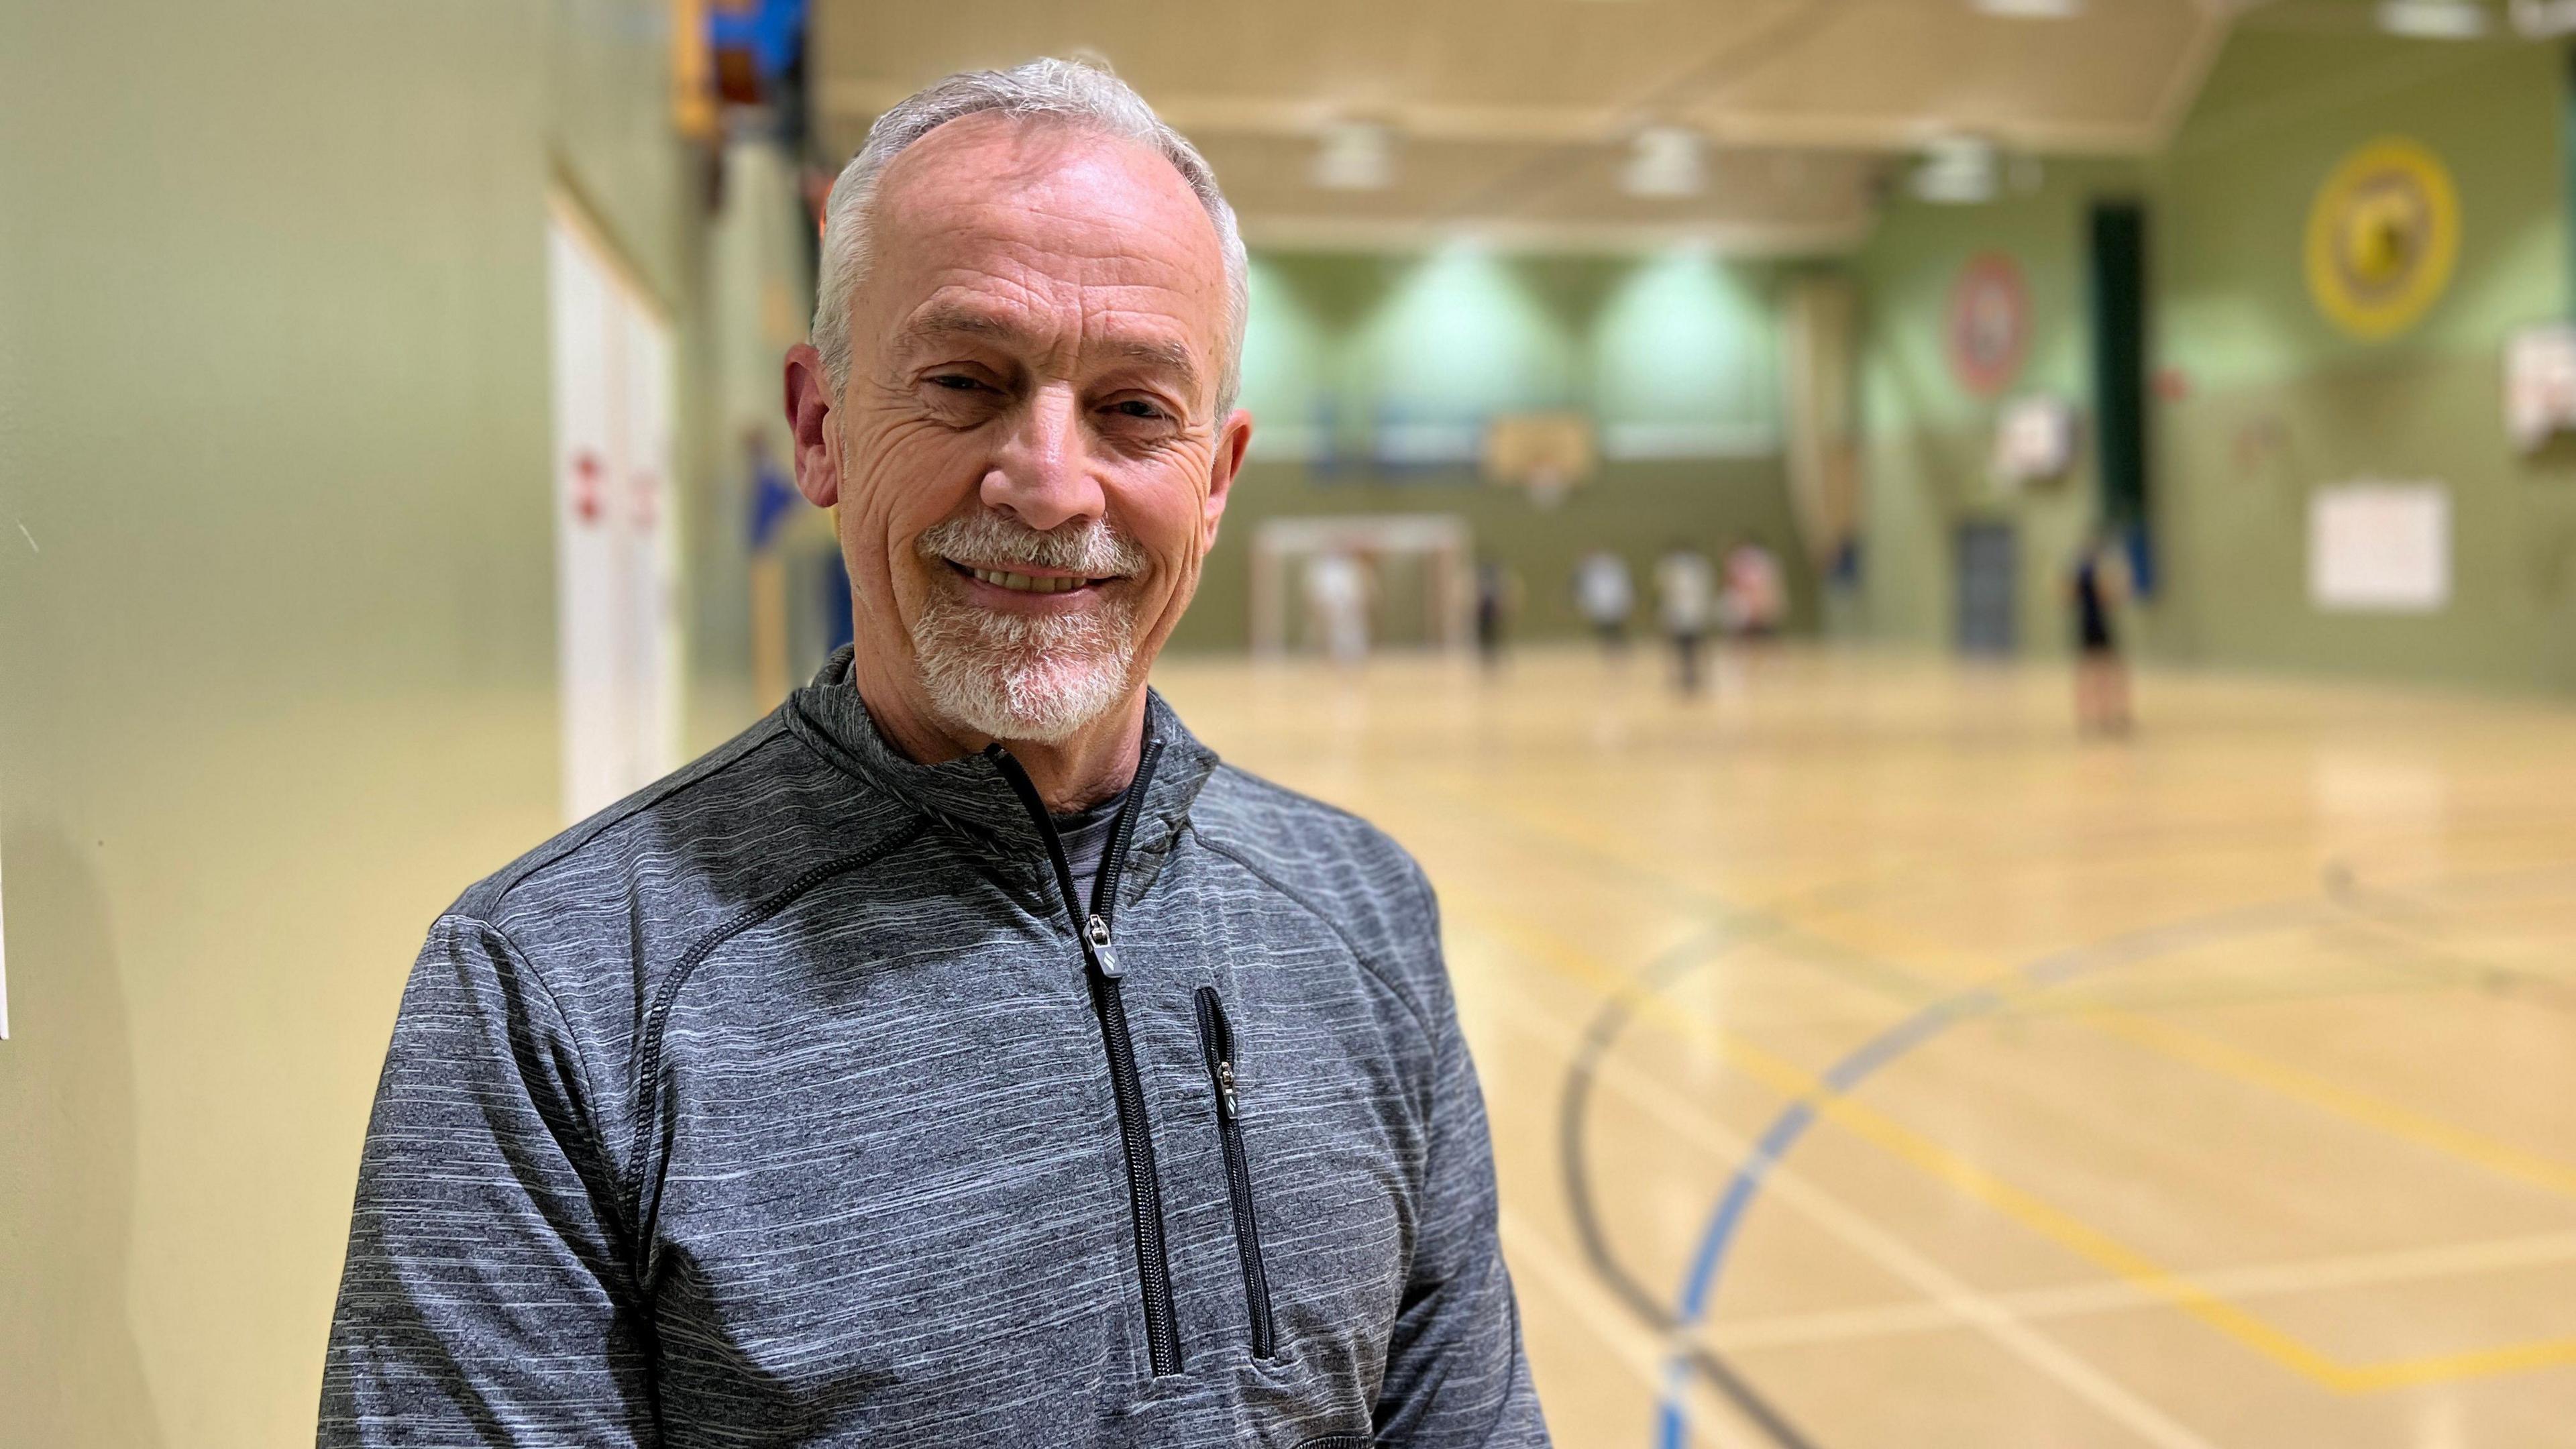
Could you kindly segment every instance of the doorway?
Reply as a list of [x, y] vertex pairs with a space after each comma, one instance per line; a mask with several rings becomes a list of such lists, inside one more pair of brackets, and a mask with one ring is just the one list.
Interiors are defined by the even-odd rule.
[[1989, 520], [1961, 522], [1956, 532], [1956, 568], [1958, 647], [1963, 654], [1982, 657], [2009, 656], [2016, 647], [2017, 597], [2017, 538], [2011, 523]]
[[563, 802], [567, 819], [578, 821], [675, 768], [681, 744], [677, 549], [673, 516], [671, 410], [673, 335], [661, 313], [569, 202], [556, 204], [548, 228]]

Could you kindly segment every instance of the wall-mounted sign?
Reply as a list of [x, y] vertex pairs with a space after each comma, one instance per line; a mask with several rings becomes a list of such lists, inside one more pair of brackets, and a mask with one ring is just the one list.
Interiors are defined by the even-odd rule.
[[2556, 432], [2576, 430], [2576, 324], [2553, 322], [2522, 328], [2508, 338], [2505, 354], [2505, 395], [2507, 432], [2516, 446], [2525, 452], [2536, 450]]
[[2077, 416], [2074, 407], [2063, 399], [2049, 396], [2026, 396], [2004, 405], [1997, 426], [1993, 465], [1999, 481], [2014, 488], [2063, 479], [2073, 468], [2076, 451]]
[[2435, 154], [2416, 141], [2391, 137], [2370, 142], [2346, 156], [2321, 186], [2310, 209], [2304, 249], [2308, 289], [2321, 312], [2348, 334], [2371, 341], [2392, 336], [2416, 322], [2443, 293], [2452, 274], [2461, 241], [2457, 194], [2446, 168]]
[[2029, 294], [2019, 265], [2007, 254], [1988, 252], [1971, 258], [1962, 269], [1950, 293], [1946, 330], [1946, 347], [1953, 375], [1964, 390], [1977, 397], [1991, 397], [2003, 391], [2019, 372], [2028, 350], [2031, 332]]
[[2312, 604], [2321, 610], [2393, 613], [2429, 613], [2448, 605], [2452, 589], [2451, 512], [2448, 490], [2438, 483], [2358, 481], [2318, 489], [2310, 497], [2309, 590]]

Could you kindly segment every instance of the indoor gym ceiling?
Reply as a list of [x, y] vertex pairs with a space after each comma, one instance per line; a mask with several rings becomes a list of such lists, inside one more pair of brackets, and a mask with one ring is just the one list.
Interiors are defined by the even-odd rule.
[[[1865, 232], [1880, 190], [1910, 157], [1948, 138], [1974, 138], [2009, 154], [2134, 154], [2160, 145], [2188, 105], [2242, 0], [2087, 0], [2059, 19], [1994, 14], [1967, 0], [1142, 0], [950, 0], [934, 7], [819, 0], [809, 66], [817, 138], [837, 158], [853, 150], [878, 111], [950, 70], [1010, 64], [1043, 53], [1105, 59], [1208, 155], [1256, 244], [1396, 246], [1463, 232], [1534, 246], [1621, 247], [1699, 239], [1739, 252], [1809, 251], [1853, 244]], [[1622, 183], [1646, 130], [1683, 132], [1690, 177], [1657, 196]], [[1372, 188], [1330, 188], [1316, 179], [1318, 153], [1355, 130], [1379, 148], [1383, 182]]]

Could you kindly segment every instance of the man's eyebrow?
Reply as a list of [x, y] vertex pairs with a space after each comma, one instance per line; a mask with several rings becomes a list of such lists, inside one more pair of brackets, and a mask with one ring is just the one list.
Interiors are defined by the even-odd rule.
[[1104, 342], [1104, 350], [1127, 360], [1172, 372], [1184, 388], [1193, 388], [1198, 380], [1198, 369], [1188, 347], [1176, 341], [1164, 340], [1129, 339]]
[[899, 341], [908, 344], [948, 337], [963, 336], [1004, 343], [1021, 340], [1024, 335], [1021, 329], [1002, 319], [971, 308], [955, 306], [930, 308], [908, 320], [899, 335]]
[[[1025, 342], [1029, 335], [1014, 323], [975, 308], [951, 305], [930, 308], [909, 319], [898, 336], [899, 345], [914, 346], [946, 338], [965, 337], [1006, 345]], [[1173, 339], [1104, 339], [1098, 350], [1125, 361], [1172, 372], [1184, 388], [1195, 388], [1200, 372], [1188, 346]]]

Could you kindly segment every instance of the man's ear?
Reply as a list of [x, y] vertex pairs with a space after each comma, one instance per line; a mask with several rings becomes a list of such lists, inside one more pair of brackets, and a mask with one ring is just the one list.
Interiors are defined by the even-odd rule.
[[1230, 494], [1231, 486], [1245, 458], [1253, 428], [1253, 417], [1248, 410], [1237, 408], [1221, 424], [1210, 467], [1210, 486], [1203, 507], [1205, 530], [1204, 546], [1212, 547]]
[[784, 407], [794, 441], [793, 464], [797, 487], [817, 507], [831, 507], [837, 503], [842, 482], [831, 417], [835, 401], [819, 353], [812, 345], [800, 343], [786, 352], [784, 372]]

